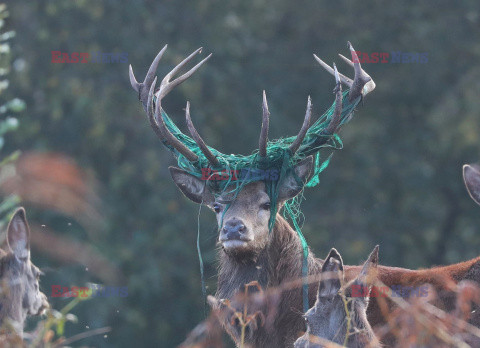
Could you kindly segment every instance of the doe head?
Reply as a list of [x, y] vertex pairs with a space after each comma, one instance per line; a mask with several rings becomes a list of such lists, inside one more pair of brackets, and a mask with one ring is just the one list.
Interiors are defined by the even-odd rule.
[[[312, 348], [323, 347], [329, 341], [343, 345], [347, 337], [347, 347], [366, 347], [374, 337], [373, 332], [367, 320], [366, 311], [368, 303], [368, 295], [371, 286], [375, 280], [378, 263], [378, 246], [376, 246], [364, 264], [358, 276], [351, 282], [344, 284], [344, 269], [342, 257], [336, 249], [332, 248], [324, 262], [320, 275], [320, 281], [315, 305], [306, 312], [304, 316], [308, 330], [295, 343], [295, 348]], [[365, 290], [366, 296], [352, 297], [352, 286], [358, 286]], [[350, 326], [348, 326], [348, 320], [350, 320]], [[346, 331], [350, 327], [350, 332]]]
[[20, 325], [19, 330], [23, 330], [23, 323], [28, 315], [39, 315], [43, 313], [45, 309], [49, 307], [46, 295], [40, 291], [39, 284], [39, 279], [42, 273], [31, 261], [30, 254], [30, 230], [28, 225], [24, 208], [18, 208], [8, 224], [6, 240], [6, 245], [1, 252], [0, 263], [0, 280], [2, 287], [2, 296], [0, 300], [1, 306], [1, 320], [9, 319]]

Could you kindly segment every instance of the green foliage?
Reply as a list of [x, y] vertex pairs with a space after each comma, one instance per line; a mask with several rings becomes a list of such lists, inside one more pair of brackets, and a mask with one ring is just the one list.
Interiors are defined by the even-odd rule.
[[70, 313], [80, 302], [84, 300], [82, 297], [76, 297], [59, 311], [52, 309], [48, 310], [46, 318], [39, 322], [36, 332], [36, 337], [28, 345], [29, 348], [43, 347], [48, 348], [55, 346], [53, 340], [57, 335], [60, 339], [65, 333], [65, 324], [68, 322], [77, 323], [78, 319], [76, 316]]
[[[10, 85], [7, 75], [10, 71], [11, 67], [11, 61], [10, 46], [8, 40], [16, 36], [14, 31], [5, 31], [5, 21], [9, 15], [5, 4], [0, 4], [0, 98], [0, 118], [0, 151], [4, 146], [5, 142], [4, 138], [7, 133], [18, 129], [18, 121], [15, 117], [11, 117], [9, 113], [19, 113], [25, 109], [25, 102], [19, 98], [6, 99], [7, 91]], [[4, 197], [0, 203], [0, 215], [2, 218], [0, 221], [0, 227], [3, 231], [10, 217], [9, 214], [13, 212], [19, 202], [19, 198], [15, 195]], [[20, 153], [18, 150], [2, 156], [0, 160], [0, 184], [9, 177], [11, 176], [11, 165], [18, 157]]]

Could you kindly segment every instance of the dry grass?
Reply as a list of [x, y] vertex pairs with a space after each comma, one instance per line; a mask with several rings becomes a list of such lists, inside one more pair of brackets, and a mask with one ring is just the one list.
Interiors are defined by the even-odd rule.
[[[462, 281], [456, 284], [452, 281], [446, 280], [445, 287], [452, 297], [454, 305], [453, 311], [447, 311], [440, 309], [444, 305], [431, 285], [428, 289], [428, 297], [414, 297], [407, 299], [400, 297], [392, 297], [390, 292], [386, 298], [377, 298], [385, 318], [385, 324], [373, 329], [380, 341], [385, 338], [394, 336], [396, 340], [395, 347], [480, 347], [480, 329], [468, 322], [480, 315], [475, 309], [480, 303], [480, 289], [477, 283], [469, 281]], [[218, 347], [223, 347], [220, 323], [226, 319], [232, 322], [236, 320], [243, 327], [254, 322], [261, 322], [268, 331], [268, 325], [272, 325], [276, 310], [276, 306], [283, 291], [301, 287], [302, 280], [285, 283], [282, 287], [263, 290], [256, 284], [248, 284], [247, 288], [253, 285], [259, 288], [258, 292], [250, 293], [246, 290], [240, 293], [231, 301], [225, 300], [219, 301], [209, 297], [210, 304], [216, 307], [205, 321], [199, 324], [189, 335], [187, 339], [180, 347], [184, 348], [191, 347], [199, 348]], [[339, 347], [339, 345], [318, 337], [310, 337], [311, 341], [329, 347]], [[262, 313], [257, 310], [262, 303], [268, 302], [268, 313]], [[310, 276], [308, 282], [319, 282], [318, 276]], [[374, 284], [380, 287], [385, 285], [378, 281]], [[255, 325], [250, 327], [255, 330]], [[250, 312], [247, 308], [253, 308]]]

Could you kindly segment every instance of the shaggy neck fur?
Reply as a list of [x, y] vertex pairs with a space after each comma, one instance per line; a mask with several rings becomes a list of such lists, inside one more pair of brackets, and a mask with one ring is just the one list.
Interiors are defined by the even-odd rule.
[[[239, 291], [243, 291], [244, 284], [257, 280], [264, 290], [278, 286], [285, 282], [299, 279], [302, 275], [301, 273], [303, 257], [303, 252], [300, 240], [296, 233], [285, 220], [284, 218], [277, 214], [275, 225], [272, 231], [268, 246], [257, 255], [242, 259], [225, 253], [222, 248], [220, 252], [220, 266], [216, 299], [231, 299]], [[302, 316], [302, 289], [300, 285], [297, 289], [282, 292], [280, 300], [275, 309], [276, 314], [274, 326], [268, 331], [260, 327], [249, 341], [254, 347], [283, 347], [292, 346], [296, 338], [304, 329], [304, 320]], [[320, 272], [323, 261], [314, 257], [310, 251], [308, 260], [309, 266], [309, 274], [316, 274]], [[309, 290], [309, 306], [313, 305], [316, 297], [316, 284], [311, 284]], [[269, 308], [256, 309], [268, 314]]]

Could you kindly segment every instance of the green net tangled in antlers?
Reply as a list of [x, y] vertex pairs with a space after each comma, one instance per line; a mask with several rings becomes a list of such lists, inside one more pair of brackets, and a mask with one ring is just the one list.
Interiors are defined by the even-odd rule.
[[[261, 156], [258, 150], [250, 155], [238, 155], [232, 154], [228, 155], [209, 147], [210, 152], [218, 159], [218, 165], [213, 166], [195, 141], [190, 137], [181, 132], [175, 124], [162, 109], [161, 115], [168, 130], [191, 151], [198, 156], [197, 160], [192, 162], [175, 148], [163, 140], [164, 145], [177, 157], [178, 166], [193, 175], [204, 180], [209, 189], [216, 195], [227, 194], [234, 197], [245, 185], [255, 181], [263, 180], [271, 200], [271, 213], [270, 228], [272, 228], [275, 220], [277, 196], [277, 187], [289, 171], [294, 175], [293, 167], [309, 155], [316, 154], [314, 172], [306, 187], [312, 187], [318, 184], [319, 180], [318, 176], [328, 165], [330, 156], [322, 160], [318, 151], [322, 148], [327, 147], [341, 149], [343, 145], [340, 138], [336, 133], [328, 134], [326, 131], [334, 116], [335, 102], [308, 130], [298, 151], [292, 154], [290, 147], [297, 137], [290, 137], [267, 142], [266, 149], [266, 156]], [[348, 122], [352, 117], [355, 108], [361, 100], [361, 95], [352, 102], [348, 102], [348, 90], [342, 94], [343, 104], [339, 124], [340, 126]], [[292, 211], [296, 211], [292, 200], [285, 203]]]

